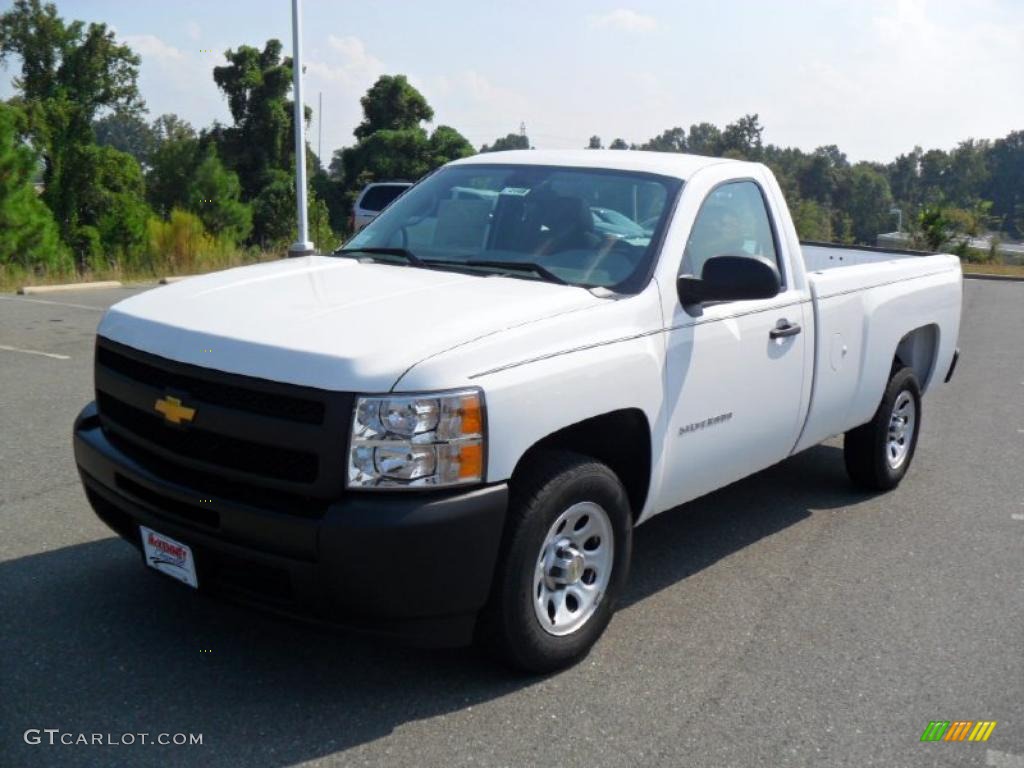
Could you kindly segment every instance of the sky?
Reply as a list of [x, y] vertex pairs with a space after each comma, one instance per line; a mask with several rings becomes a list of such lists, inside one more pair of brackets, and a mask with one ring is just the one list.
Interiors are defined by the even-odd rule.
[[[359, 98], [380, 74], [406, 74], [435, 110], [435, 123], [454, 126], [477, 147], [524, 126], [532, 144], [539, 148], [581, 148], [591, 135], [640, 143], [670, 127], [707, 121], [722, 125], [750, 112], [760, 116], [766, 142], [808, 150], [835, 143], [853, 160], [888, 161], [917, 145], [949, 149], [965, 138], [997, 138], [1024, 125], [1024, 0], [621, 0], [581, 2], [576, 0], [434, 0], [430, 2], [375, 0], [304, 0], [305, 102], [315, 109], [323, 93], [322, 138], [325, 163], [335, 149], [354, 143], [352, 131], [361, 119]], [[151, 118], [172, 111], [201, 129], [216, 120], [231, 123], [226, 101], [213, 83], [212, 68], [224, 62], [224, 51], [245, 43], [259, 47], [275, 36], [291, 54], [291, 3], [287, 0], [57, 0], [63, 18], [105, 22], [142, 57], [139, 84]], [[0, 74], [0, 97], [10, 96], [17, 61]], [[315, 114], [307, 137], [317, 150], [320, 115]]]

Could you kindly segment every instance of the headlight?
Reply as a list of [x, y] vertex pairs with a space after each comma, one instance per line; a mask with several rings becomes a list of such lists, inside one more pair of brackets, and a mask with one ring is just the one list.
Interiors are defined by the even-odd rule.
[[348, 486], [354, 488], [410, 488], [437, 487], [482, 482], [484, 474], [485, 431], [483, 393], [476, 389], [451, 392], [387, 396], [360, 396], [356, 398], [349, 452]]

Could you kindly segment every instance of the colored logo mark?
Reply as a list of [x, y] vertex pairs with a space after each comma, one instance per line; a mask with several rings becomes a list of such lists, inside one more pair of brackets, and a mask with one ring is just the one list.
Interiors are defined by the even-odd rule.
[[167, 396], [156, 401], [154, 405], [154, 410], [163, 415], [166, 421], [175, 424], [181, 424], [185, 422], [190, 422], [195, 418], [196, 410], [183, 405], [181, 400], [175, 397]]
[[983, 742], [988, 741], [998, 721], [930, 721], [921, 736], [920, 741], [925, 742], [948, 741], [962, 741]]

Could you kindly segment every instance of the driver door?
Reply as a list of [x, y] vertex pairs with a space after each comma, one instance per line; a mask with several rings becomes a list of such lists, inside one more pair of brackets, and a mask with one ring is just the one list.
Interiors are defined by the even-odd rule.
[[808, 298], [789, 286], [775, 230], [761, 185], [752, 179], [722, 183], [711, 191], [703, 201], [688, 238], [679, 274], [700, 275], [705, 260], [717, 255], [760, 256], [776, 262], [783, 279], [782, 291], [770, 299], [710, 303], [692, 314], [677, 303], [667, 336], [666, 385], [667, 430], [661, 508], [669, 508], [758, 471], [786, 457], [795, 445], [800, 426], [805, 343], [810, 334], [802, 332], [810, 317], [805, 315]]

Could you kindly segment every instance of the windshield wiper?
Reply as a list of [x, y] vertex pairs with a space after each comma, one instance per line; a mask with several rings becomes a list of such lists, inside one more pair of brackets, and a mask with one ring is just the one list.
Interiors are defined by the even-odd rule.
[[567, 282], [540, 264], [529, 262], [478, 260], [456, 261], [441, 259], [422, 259], [406, 248], [394, 247], [358, 247], [334, 250], [333, 255], [367, 254], [371, 256], [375, 255], [396, 256], [405, 259], [410, 265], [422, 268], [443, 268], [456, 269], [467, 266], [474, 267], [492, 267], [497, 269], [532, 272], [547, 281], [562, 285], [568, 285]]
[[398, 247], [393, 248], [389, 247], [355, 247], [357, 248], [338, 249], [333, 252], [333, 255], [343, 255], [360, 253], [364, 253], [372, 256], [377, 255], [395, 256], [403, 258], [410, 264], [417, 267], [428, 267], [427, 263], [407, 249]]
[[469, 266], [480, 267], [492, 267], [500, 269], [513, 270], [532, 272], [538, 275], [547, 281], [563, 285], [568, 285], [568, 283], [545, 267], [537, 263], [531, 262], [509, 261], [469, 260], [461, 263]]

